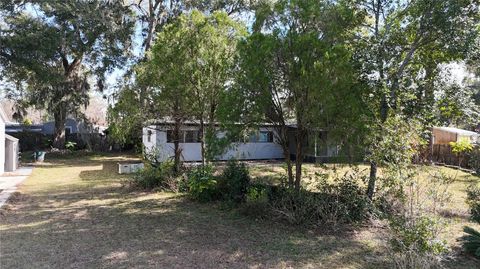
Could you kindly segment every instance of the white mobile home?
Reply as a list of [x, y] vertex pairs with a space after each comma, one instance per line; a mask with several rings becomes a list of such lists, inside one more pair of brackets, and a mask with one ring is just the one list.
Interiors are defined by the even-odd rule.
[[[240, 160], [258, 160], [279, 159], [283, 159], [283, 152], [281, 146], [276, 141], [274, 128], [270, 126], [265, 125], [241, 142], [231, 144], [221, 156], [217, 156], [217, 160], [228, 160], [233, 158]], [[143, 128], [143, 144], [147, 153], [157, 149], [161, 161], [174, 157], [174, 145], [172, 137], [172, 123], [168, 122], [163, 122], [150, 125]], [[199, 124], [192, 122], [182, 125], [179, 144], [182, 152], [182, 160], [189, 162], [201, 161], [201, 144], [199, 140]], [[216, 135], [221, 138], [225, 136], [225, 133], [220, 132]]]
[[[263, 124], [254, 132], [236, 142], [230, 144], [224, 153], [216, 157], [217, 160], [227, 160], [231, 159], [246, 160], [263, 160], [284, 159], [284, 154], [282, 148], [277, 141], [276, 129], [273, 125]], [[146, 152], [157, 154], [160, 160], [174, 159], [174, 144], [172, 132], [173, 128], [173, 121], [159, 120], [161, 121], [150, 122], [147, 126], [143, 128], [142, 142]], [[328, 161], [332, 158], [342, 156], [341, 148], [333, 141], [327, 138], [327, 132], [322, 130], [311, 130], [307, 136], [304, 147], [305, 147], [304, 157], [306, 161], [313, 162], [324, 162]], [[196, 122], [190, 121], [183, 124], [181, 128], [179, 143], [182, 160], [188, 162], [197, 162], [202, 160], [201, 147], [199, 130], [201, 126]], [[294, 130], [297, 126], [291, 125], [289, 134], [290, 158], [295, 159], [296, 155]], [[226, 132], [218, 132], [216, 136], [220, 138], [225, 137]]]

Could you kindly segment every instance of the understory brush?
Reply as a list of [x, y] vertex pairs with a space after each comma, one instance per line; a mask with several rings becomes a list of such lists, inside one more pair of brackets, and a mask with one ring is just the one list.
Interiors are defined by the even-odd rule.
[[317, 227], [338, 229], [340, 225], [361, 223], [369, 218], [372, 211], [371, 204], [365, 195], [363, 189], [359, 187], [358, 182], [359, 174], [353, 173], [335, 179], [333, 183], [328, 183], [325, 177], [318, 175], [320, 181], [315, 192], [302, 189], [297, 190], [280, 186], [271, 186], [258, 184], [250, 186], [247, 193], [247, 199], [242, 211], [249, 215], [260, 214], [264, 214], [268, 216], [254, 216], [257, 217], [271, 217], [276, 220], [281, 220], [294, 225], [301, 225]]
[[[449, 250], [447, 243], [441, 236], [448, 224], [441, 216], [440, 213], [451, 197], [449, 188], [454, 179], [439, 172], [431, 173], [423, 180], [416, 174], [413, 169], [401, 172], [396, 171], [389, 174], [382, 180], [386, 184], [388, 191], [379, 195], [389, 194], [382, 200], [395, 206], [388, 207], [388, 211], [384, 212], [388, 221], [389, 231], [389, 239], [388, 240], [389, 252], [394, 268], [402, 269], [405, 268], [418, 268], [422, 269], [437, 268], [441, 268], [442, 262]], [[394, 178], [395, 184], [391, 183]]]
[[235, 204], [239, 204], [245, 202], [247, 192], [250, 182], [250, 178], [249, 171], [245, 164], [234, 160], [230, 160], [227, 165], [223, 173], [219, 178], [219, 189], [222, 194], [223, 200], [231, 202]]
[[173, 162], [168, 161], [160, 163], [155, 166], [147, 163], [144, 168], [137, 171], [129, 181], [131, 185], [137, 187], [148, 190], [156, 189], [158, 188], [163, 190], [178, 191], [179, 182], [181, 181], [181, 177], [177, 177], [173, 171]]
[[188, 192], [191, 197], [195, 200], [202, 202], [214, 201], [219, 199], [221, 195], [218, 189], [217, 179], [214, 175], [214, 168], [210, 165], [204, 165], [195, 167], [187, 173], [187, 178]]
[[[465, 226], [463, 230], [465, 234], [461, 239], [462, 244], [465, 251], [470, 254], [476, 256], [474, 257], [480, 258], [480, 232], [471, 227]], [[480, 189], [475, 183], [468, 188], [467, 193], [467, 204], [469, 205], [471, 216], [471, 220], [476, 221], [474, 222], [480, 223]]]

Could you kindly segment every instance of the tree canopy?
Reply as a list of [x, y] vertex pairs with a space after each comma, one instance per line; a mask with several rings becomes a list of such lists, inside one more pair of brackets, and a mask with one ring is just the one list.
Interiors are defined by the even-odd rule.
[[119, 1], [24, 1], [20, 4], [15, 1], [3, 1], [0, 8], [5, 24], [0, 25], [0, 62], [2, 66], [2, 78], [12, 83], [11, 96], [16, 96], [21, 106], [33, 106], [46, 109], [55, 119], [56, 134], [54, 140], [54, 146], [63, 147], [65, 139], [64, 134], [64, 123], [68, 114], [77, 113], [79, 108], [88, 102], [88, 92], [92, 87], [103, 90], [105, 74], [128, 59], [133, 22], [128, 9]]

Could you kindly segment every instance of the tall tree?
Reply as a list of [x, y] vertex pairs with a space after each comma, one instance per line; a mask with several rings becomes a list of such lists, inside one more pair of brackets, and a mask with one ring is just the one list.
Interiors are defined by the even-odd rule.
[[245, 0], [209, 0], [205, 1], [191, 0], [130, 0], [129, 4], [137, 15], [141, 30], [141, 35], [143, 38], [142, 45], [142, 49], [145, 53], [149, 50], [155, 40], [156, 36], [155, 34], [163, 29], [163, 27], [177, 18], [184, 12], [188, 12], [196, 9], [204, 12], [211, 13], [218, 10], [224, 10], [229, 16], [241, 13], [247, 11], [251, 1]]
[[93, 1], [61, 1], [47, 0], [33, 1], [3, 1], [0, 5], [2, 16], [6, 23], [0, 25], [0, 60], [2, 77], [11, 82], [15, 86], [12, 90], [22, 92], [21, 96], [23, 104], [45, 109], [54, 116], [55, 124], [54, 147], [64, 148], [65, 138], [64, 125], [67, 115], [78, 112], [80, 107], [88, 103], [88, 91], [92, 86], [91, 80], [97, 79], [96, 88], [102, 91], [104, 82], [104, 75], [114, 67], [124, 62], [130, 45], [133, 23], [130, 16], [129, 9], [120, 2], [103, 0]]
[[[197, 120], [200, 124], [200, 138], [203, 161], [213, 158], [215, 154], [209, 154], [207, 139], [215, 137], [215, 123], [217, 119], [217, 112], [222, 92], [228, 88], [231, 80], [238, 40], [247, 33], [244, 27], [230, 19], [225, 12], [214, 12], [208, 16], [194, 9], [190, 14], [181, 16], [162, 30], [159, 34], [151, 52], [150, 57], [141, 67], [139, 75], [145, 77], [144, 84], [157, 87], [159, 96], [169, 106], [174, 106], [162, 115], [173, 118], [178, 129], [184, 120], [191, 119]], [[181, 117], [175, 116], [179, 111], [183, 111]]]
[[[290, 186], [299, 189], [302, 176], [302, 166], [308, 130], [324, 127], [332, 113], [331, 107], [325, 100], [336, 101], [344, 94], [355, 94], [354, 87], [356, 77], [351, 63], [352, 57], [349, 43], [352, 39], [353, 30], [361, 22], [362, 17], [355, 5], [351, 5], [348, 1], [279, 1], [273, 5], [261, 5], [257, 11], [253, 35], [245, 42], [240, 59], [242, 69], [239, 80], [240, 100], [246, 100], [241, 107], [245, 109], [237, 114], [242, 115], [251, 115], [249, 111], [258, 112], [249, 119], [265, 120], [277, 127], [278, 140], [282, 146], [287, 165]], [[289, 127], [293, 120], [295, 124], [293, 131], [295, 138], [295, 174], [290, 162]], [[335, 92], [341, 94], [335, 97]]]
[[[476, 39], [480, 10], [479, 0], [467, 0], [463, 1], [451, 0], [442, 1], [426, 0], [395, 1], [385, 0], [364, 0], [363, 4], [368, 14], [367, 23], [363, 31], [365, 42], [363, 60], [365, 78], [370, 81], [377, 101], [372, 100], [371, 104], [377, 104], [376, 123], [381, 126], [391, 114], [403, 114], [404, 103], [412, 101], [412, 96], [426, 99], [420, 103], [434, 104], [433, 95], [433, 81], [439, 69], [440, 64], [464, 58], [471, 42]], [[372, 198], [374, 193], [377, 170], [376, 162], [371, 162], [371, 170], [367, 193]], [[412, 115], [417, 115], [422, 106], [418, 106]], [[418, 91], [412, 95], [411, 89]]]

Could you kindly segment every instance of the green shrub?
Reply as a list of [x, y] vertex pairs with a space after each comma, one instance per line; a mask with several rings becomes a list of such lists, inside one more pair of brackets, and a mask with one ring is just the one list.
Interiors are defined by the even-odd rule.
[[227, 166], [224, 171], [223, 174], [219, 180], [219, 189], [220, 189], [224, 199], [238, 204], [244, 202], [246, 197], [247, 189], [250, 183], [250, 178], [249, 171], [246, 165], [238, 162], [234, 160], [230, 160], [227, 164]]
[[219, 199], [220, 195], [218, 190], [217, 181], [213, 174], [213, 167], [209, 165], [199, 166], [191, 170], [188, 174], [188, 181], [189, 193], [193, 199], [203, 202], [211, 201]]
[[65, 144], [65, 148], [70, 151], [76, 150], [75, 149], [77, 145], [77, 143], [76, 142], [68, 141]]
[[170, 160], [165, 162], [161, 163], [157, 166], [153, 166], [149, 164], [146, 165], [145, 168], [140, 170], [135, 173], [131, 181], [132, 185], [139, 187], [143, 189], [152, 189], [156, 188], [173, 189], [172, 184], [173, 179], [174, 181], [173, 168], [173, 164]]
[[469, 162], [469, 166], [474, 170], [477, 175], [480, 175], [480, 146], [476, 146], [473, 151], [472, 150], [469, 154], [470, 157]]
[[358, 186], [357, 179], [357, 174], [343, 176], [335, 180], [335, 183], [327, 183], [325, 177], [322, 177], [318, 188], [318, 192], [312, 192], [304, 190], [296, 190], [278, 187], [271, 187], [268, 192], [269, 204], [272, 209], [272, 213], [277, 217], [285, 220], [292, 224], [300, 224], [335, 228], [338, 225], [359, 223], [368, 219], [370, 215], [372, 207], [370, 202], [364, 193], [363, 189]]
[[462, 244], [466, 252], [480, 258], [480, 232], [479, 232], [474, 229], [470, 227], [465, 226], [463, 230], [466, 234], [461, 238]]
[[446, 242], [438, 239], [437, 234], [443, 224], [434, 218], [423, 216], [413, 221], [401, 217], [397, 218], [392, 218], [390, 221], [390, 227], [393, 234], [391, 242], [395, 252], [406, 252], [410, 250], [414, 250], [420, 254], [435, 254], [435, 255], [444, 253], [448, 250]]
[[240, 212], [247, 216], [251, 216], [257, 218], [263, 219], [270, 215], [271, 208], [269, 205], [268, 192], [268, 186], [261, 184], [252, 184], [248, 187], [246, 195], [245, 201], [240, 208]]
[[471, 215], [471, 219], [476, 222], [480, 223], [480, 188], [475, 184], [470, 186], [467, 190], [467, 197], [466, 201], [469, 206]]

